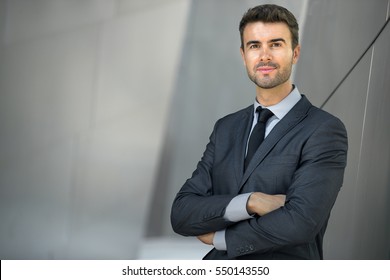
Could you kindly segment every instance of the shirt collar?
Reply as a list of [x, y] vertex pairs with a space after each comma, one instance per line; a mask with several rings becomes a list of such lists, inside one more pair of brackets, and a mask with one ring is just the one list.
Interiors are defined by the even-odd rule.
[[256, 112], [257, 107], [262, 106], [260, 107], [266, 108], [272, 111], [276, 118], [281, 119], [290, 111], [301, 98], [302, 97], [297, 87], [294, 84], [294, 88], [283, 100], [276, 104], [271, 106], [266, 107], [257, 102], [256, 98], [255, 100], [254, 107], [254, 114], [255, 116]]

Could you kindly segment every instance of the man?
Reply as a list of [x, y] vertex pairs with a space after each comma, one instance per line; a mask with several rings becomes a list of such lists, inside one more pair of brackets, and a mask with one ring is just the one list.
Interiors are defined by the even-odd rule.
[[313, 106], [290, 80], [292, 65], [298, 61], [300, 50], [298, 39], [298, 25], [294, 16], [285, 8], [275, 5], [261, 5], [247, 10], [240, 23], [241, 53], [249, 78], [256, 84], [256, 95], [255, 104], [217, 121], [203, 156], [191, 178], [186, 181], [173, 202], [171, 220], [174, 231], [184, 236], [196, 236], [201, 241], [214, 247], [203, 259], [323, 259], [322, 243], [330, 213], [342, 184], [347, 154], [347, 135], [343, 124], [339, 119]]

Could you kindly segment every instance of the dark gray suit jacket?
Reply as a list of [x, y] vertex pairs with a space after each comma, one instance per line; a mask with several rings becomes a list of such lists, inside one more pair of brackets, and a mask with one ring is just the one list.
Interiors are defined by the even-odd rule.
[[[244, 161], [246, 145], [253, 118], [253, 105], [223, 118], [217, 121], [203, 156], [191, 178], [186, 181], [173, 202], [171, 214], [171, 223], [175, 232], [185, 236], [195, 236], [226, 229], [227, 252], [214, 249], [206, 255], [205, 259], [323, 259], [322, 242], [330, 213], [342, 184], [347, 155], [347, 134], [344, 126], [339, 119], [312, 105], [304, 95], [300, 100], [281, 121], [277, 124], [266, 138], [254, 156], [246, 171], [244, 172]], [[286, 205], [266, 215], [234, 223], [224, 219], [225, 210], [232, 198], [239, 194], [258, 191], [270, 194], [286, 194]]]

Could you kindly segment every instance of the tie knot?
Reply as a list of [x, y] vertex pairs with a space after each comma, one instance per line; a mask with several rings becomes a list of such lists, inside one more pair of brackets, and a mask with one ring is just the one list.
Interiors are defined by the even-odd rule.
[[273, 113], [268, 109], [264, 109], [259, 106], [256, 111], [259, 113], [258, 120], [258, 122], [266, 123], [271, 116], [273, 116]]

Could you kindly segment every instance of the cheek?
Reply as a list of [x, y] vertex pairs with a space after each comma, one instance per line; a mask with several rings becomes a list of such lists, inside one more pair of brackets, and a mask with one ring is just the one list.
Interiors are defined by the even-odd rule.
[[244, 62], [246, 66], [250, 68], [255, 65], [257, 60], [256, 59], [256, 55], [252, 54], [249, 54], [245, 56], [245, 58]]
[[290, 54], [285, 54], [276, 58], [275, 57], [275, 62], [277, 62], [281, 67], [285, 67], [295, 63], [295, 60], [292, 53]]

